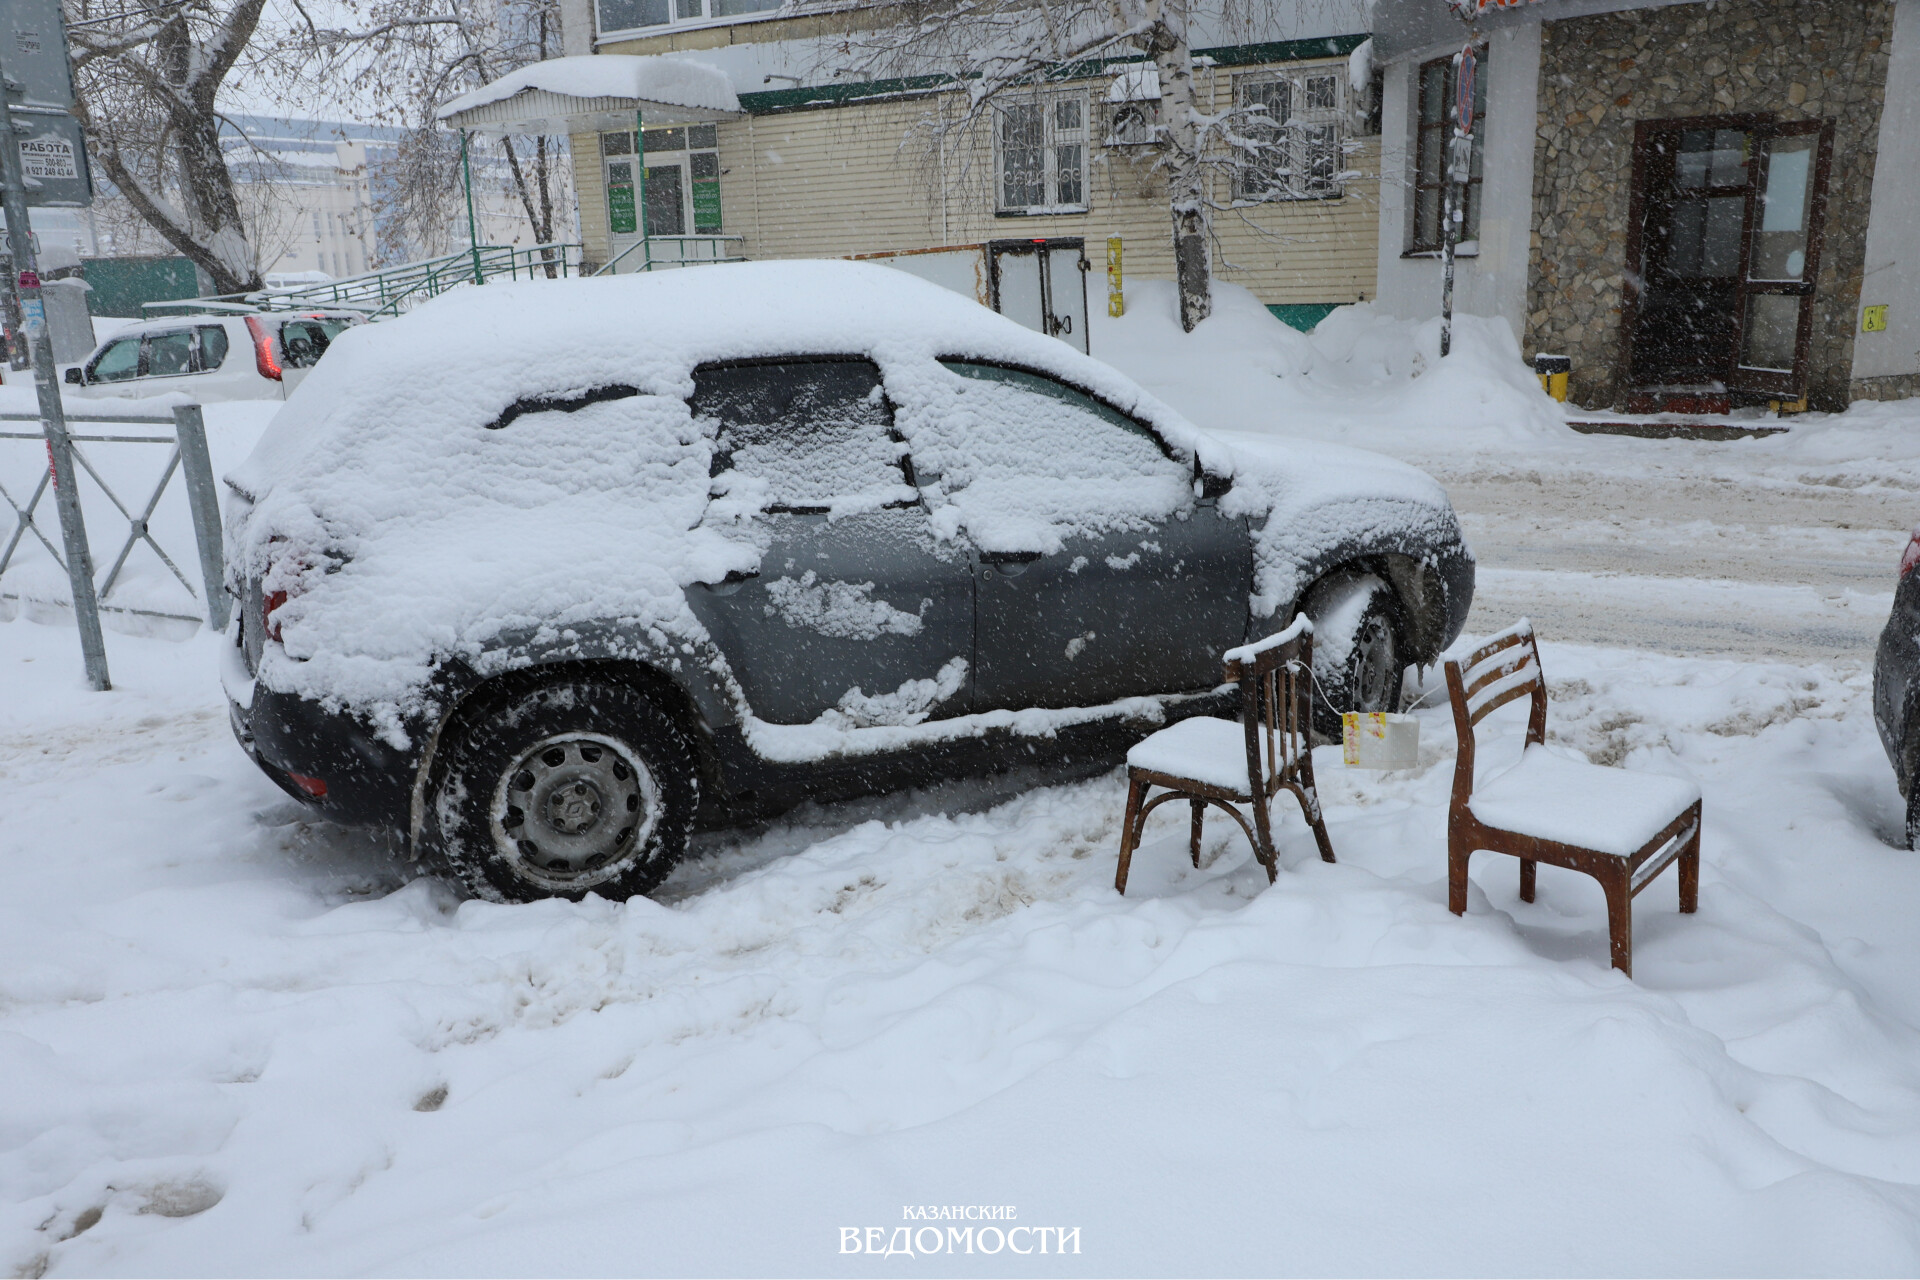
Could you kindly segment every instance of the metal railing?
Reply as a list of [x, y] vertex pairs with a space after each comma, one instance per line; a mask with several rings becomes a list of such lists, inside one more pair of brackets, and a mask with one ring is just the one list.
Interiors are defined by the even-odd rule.
[[[183, 404], [166, 413], [110, 413], [85, 410], [69, 414], [69, 421], [118, 424], [173, 424], [174, 436], [71, 435], [73, 458], [127, 522], [127, 533], [111, 566], [97, 585], [96, 595], [102, 611], [202, 622], [218, 632], [226, 628], [231, 605], [225, 590], [221, 522], [201, 406]], [[181, 614], [109, 603], [132, 552], [144, 541], [192, 598], [204, 605], [204, 615]], [[81, 444], [168, 446], [173, 447], [158, 482], [137, 509], [121, 499], [81, 449]], [[201, 585], [198, 590], [153, 534], [150, 523], [176, 471], [183, 477], [196, 546]], [[35, 512], [46, 492], [60, 483], [49, 460], [40, 470], [38, 483], [23, 503], [0, 483], [0, 495], [16, 517], [13, 530], [0, 551], [0, 581], [14, 564], [23, 540], [30, 533], [65, 573], [67, 563], [55, 541], [35, 522]], [[45, 435], [37, 432], [0, 432], [0, 440], [30, 440], [45, 446]], [[0, 413], [0, 422], [39, 422], [37, 414]], [[0, 599], [23, 599], [18, 593], [0, 591]]]
[[[714, 263], [746, 261], [744, 254], [724, 252], [727, 247], [745, 242], [744, 235], [651, 236], [629, 245], [593, 272], [592, 276], [627, 273]], [[636, 261], [626, 261], [637, 252], [641, 255]]]
[[528, 247], [480, 246], [350, 278], [294, 287], [144, 304], [145, 316], [318, 309], [356, 311], [371, 319], [388, 318], [457, 286], [503, 279], [568, 278], [582, 274], [581, 244], [556, 242]]

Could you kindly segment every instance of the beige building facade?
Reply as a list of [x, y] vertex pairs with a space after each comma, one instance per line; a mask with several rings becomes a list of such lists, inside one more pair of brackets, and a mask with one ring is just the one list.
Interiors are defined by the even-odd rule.
[[[1171, 219], [1153, 135], [1158, 93], [1146, 64], [1114, 63], [993, 108], [936, 153], [929, 124], [963, 111], [963, 97], [900, 80], [752, 89], [735, 77], [743, 114], [715, 125], [645, 129], [643, 162], [630, 132], [574, 133], [571, 145], [585, 259], [602, 264], [635, 242], [642, 203], [649, 236], [726, 236], [718, 251], [747, 259], [852, 257], [1012, 239], [1082, 237], [1097, 274], [1110, 236], [1122, 240], [1126, 279], [1173, 279]], [[1211, 111], [1258, 99], [1288, 121], [1297, 143], [1291, 170], [1249, 196], [1223, 165], [1215, 183], [1215, 279], [1246, 287], [1283, 319], [1307, 329], [1333, 307], [1374, 297], [1379, 217], [1379, 140], [1370, 84], [1352, 84], [1349, 57], [1367, 35], [1353, 34], [1196, 50], [1196, 81]], [[798, 36], [790, 18], [600, 42], [597, 53], [662, 54]], [[1103, 283], [1090, 278], [1090, 305], [1104, 307]]]

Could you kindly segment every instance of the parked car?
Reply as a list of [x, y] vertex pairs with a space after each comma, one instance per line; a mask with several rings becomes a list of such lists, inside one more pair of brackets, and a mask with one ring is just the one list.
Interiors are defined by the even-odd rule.
[[1920, 527], [1914, 530], [1901, 558], [1893, 608], [1878, 645], [1874, 673], [1873, 705], [1876, 724], [1902, 794], [1906, 799], [1905, 831], [1908, 848], [1920, 848], [1920, 787], [1915, 786], [1916, 767], [1920, 765], [1920, 697], [1920, 573]]
[[1408, 663], [1431, 663], [1462, 628], [1472, 596], [1474, 565], [1444, 491], [1424, 473], [1372, 453], [1278, 438], [1228, 444], [1199, 430], [1115, 370], [939, 287], [882, 266], [787, 261], [461, 291], [380, 326], [345, 333], [228, 482], [229, 589], [242, 601], [224, 674], [237, 738], [271, 779], [323, 817], [397, 830], [417, 856], [492, 900], [643, 894], [670, 872], [696, 826], [720, 826], [795, 804], [1037, 761], [1116, 762], [1145, 731], [1189, 714], [1234, 714], [1221, 653], [1306, 611], [1314, 619], [1323, 727], [1344, 707], [1394, 709]]
[[361, 318], [349, 313], [325, 312], [276, 313], [196, 315], [146, 322], [122, 329], [102, 343], [83, 363], [66, 371], [67, 394], [93, 398], [133, 398], [181, 391], [203, 402], [284, 398], [317, 364], [336, 336]]

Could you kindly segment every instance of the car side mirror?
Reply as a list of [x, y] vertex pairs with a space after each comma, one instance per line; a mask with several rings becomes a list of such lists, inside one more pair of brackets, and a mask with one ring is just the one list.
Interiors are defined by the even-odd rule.
[[64, 382], [73, 385], [84, 385], [84, 371], [78, 366], [68, 368], [64, 374]]
[[1196, 459], [1195, 466], [1196, 492], [1202, 501], [1217, 500], [1227, 494], [1233, 488], [1233, 480], [1230, 476], [1208, 470]]

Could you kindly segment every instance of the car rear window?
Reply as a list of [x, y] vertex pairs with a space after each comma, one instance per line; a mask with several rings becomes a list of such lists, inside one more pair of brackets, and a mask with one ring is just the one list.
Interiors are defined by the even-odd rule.
[[871, 361], [815, 359], [703, 367], [695, 371], [695, 392], [689, 403], [694, 417], [715, 423], [716, 446], [712, 468], [717, 492], [748, 498], [760, 491], [756, 505], [774, 511], [820, 511], [869, 508], [914, 500], [902, 459], [905, 448], [892, 431], [892, 412], [883, 393], [879, 369]]
[[314, 366], [326, 350], [331, 339], [319, 321], [287, 321], [282, 327], [281, 340], [285, 361], [289, 367], [304, 368]]

